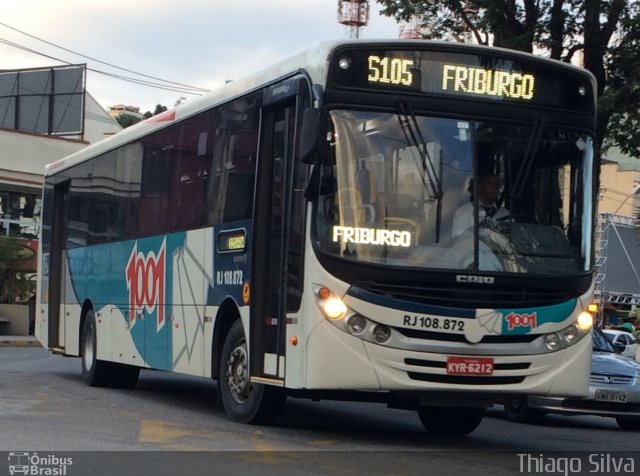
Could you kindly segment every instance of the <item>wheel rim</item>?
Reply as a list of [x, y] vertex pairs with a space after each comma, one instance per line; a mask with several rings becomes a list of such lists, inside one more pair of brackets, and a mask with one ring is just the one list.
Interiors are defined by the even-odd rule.
[[87, 325], [84, 333], [83, 346], [83, 362], [86, 370], [90, 370], [92, 367], [94, 359], [94, 343], [93, 328], [91, 325]]
[[230, 355], [226, 365], [227, 369], [226, 374], [228, 385], [232, 398], [238, 403], [245, 403], [249, 397], [250, 389], [250, 384], [248, 372], [248, 360], [246, 343], [243, 338], [236, 345]]

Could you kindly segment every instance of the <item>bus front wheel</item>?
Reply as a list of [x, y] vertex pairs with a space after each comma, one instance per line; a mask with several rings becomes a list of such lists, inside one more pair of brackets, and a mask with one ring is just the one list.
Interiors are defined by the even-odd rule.
[[286, 397], [284, 391], [280, 388], [250, 382], [247, 342], [245, 337], [241, 320], [237, 319], [231, 327], [225, 339], [221, 355], [218, 382], [220, 393], [225, 411], [230, 418], [235, 421], [252, 424], [267, 424], [273, 421], [282, 408]]
[[483, 419], [486, 409], [482, 407], [481, 408], [473, 407], [468, 408], [464, 407], [420, 407], [417, 412], [421, 422], [427, 431], [434, 434], [446, 436], [464, 436], [469, 434], [477, 428]]

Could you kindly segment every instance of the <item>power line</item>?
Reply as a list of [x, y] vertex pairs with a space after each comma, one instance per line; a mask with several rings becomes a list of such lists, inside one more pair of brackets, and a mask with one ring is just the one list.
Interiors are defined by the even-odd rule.
[[[121, 80], [148, 87], [186, 94], [196, 95], [200, 95], [202, 93], [187, 89], [173, 87], [163, 84], [155, 83], [141, 79], [124, 76], [88, 67], [86, 67], [87, 70], [99, 74], [111, 77], [115, 79]], [[53, 56], [49, 55], [2, 38], [0, 38], [0, 43], [37, 55], [42, 56], [67, 65], [72, 65], [74, 64]]]
[[[104, 65], [156, 81], [161, 81], [157, 83], [136, 78], [133, 78], [91, 68], [86, 68], [90, 71], [112, 77], [112, 78], [154, 88], [183, 93], [198, 95], [209, 91], [206, 89], [175, 82], [141, 73], [114, 65], [69, 49], [38, 37], [8, 25], [0, 21], [0, 25], [59, 49]], [[0, 42], [10, 46], [66, 64], [72, 64], [67, 61], [46, 54], [2, 38], [0, 38]], [[166, 85], [175, 85], [173, 87]]]

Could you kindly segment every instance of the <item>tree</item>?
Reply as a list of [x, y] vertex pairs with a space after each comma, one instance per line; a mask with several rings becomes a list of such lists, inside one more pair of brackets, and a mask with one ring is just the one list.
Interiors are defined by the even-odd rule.
[[126, 128], [127, 128], [141, 121], [142, 119], [138, 117], [131, 115], [132, 114], [120, 113], [116, 118], [116, 120], [121, 127]]
[[618, 145], [623, 153], [636, 157], [640, 157], [640, 96], [640, 16], [635, 16], [624, 21], [621, 30], [623, 31], [620, 42], [613, 48], [606, 64], [606, 69], [608, 73], [608, 86], [599, 102], [599, 114], [607, 117], [607, 141], [606, 145]]
[[144, 116], [145, 119], [152, 117], [167, 111], [168, 109], [167, 107], [160, 104], [157, 104], [153, 113], [149, 111], [145, 112], [143, 116]]
[[0, 236], [0, 303], [20, 303], [28, 301], [35, 293], [36, 284], [35, 277], [35, 266], [31, 269], [24, 264], [31, 261], [35, 253], [29, 248], [25, 247], [23, 243], [18, 238], [5, 236]]
[[[478, 44], [498, 46], [528, 52], [543, 50], [547, 52], [549, 57], [569, 63], [580, 50], [583, 55], [584, 67], [593, 73], [598, 82], [598, 95], [600, 103], [598, 146], [604, 141], [620, 146], [622, 150], [639, 152], [640, 129], [629, 113], [621, 114], [611, 106], [623, 103], [630, 110], [639, 103], [625, 103], [633, 86], [630, 82], [637, 73], [638, 55], [637, 39], [632, 41], [632, 36], [637, 34], [638, 20], [638, 5], [632, 0], [396, 0], [376, 0], [384, 7], [381, 13], [402, 22], [417, 17], [422, 19], [423, 37], [429, 39], [462, 39], [471, 35]], [[616, 48], [611, 46], [614, 34], [620, 35]], [[610, 120], [615, 120], [616, 128], [608, 127]], [[626, 57], [624, 65], [615, 58]], [[628, 131], [631, 135], [615, 133], [622, 130]], [[635, 63], [636, 69], [630, 68]]]

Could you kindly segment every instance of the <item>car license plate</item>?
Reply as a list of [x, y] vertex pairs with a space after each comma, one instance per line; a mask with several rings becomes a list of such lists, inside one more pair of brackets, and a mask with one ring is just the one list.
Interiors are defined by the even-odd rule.
[[598, 401], [610, 402], [619, 403], [627, 403], [627, 398], [625, 393], [621, 391], [608, 390], [604, 390], [596, 389], [595, 396], [595, 400]]
[[451, 375], [482, 375], [484, 376], [493, 375], [494, 367], [494, 359], [492, 358], [453, 357], [448, 357], [447, 361], [446, 372]]

